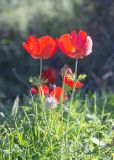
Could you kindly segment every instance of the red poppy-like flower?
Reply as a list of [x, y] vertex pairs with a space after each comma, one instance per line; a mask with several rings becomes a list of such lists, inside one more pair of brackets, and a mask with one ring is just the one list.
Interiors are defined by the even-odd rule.
[[76, 59], [80, 58], [84, 58], [84, 57], [89, 55], [90, 53], [91, 55], [93, 43], [91, 37], [87, 35], [87, 33], [81, 30], [80, 30], [78, 34], [74, 31], [71, 32], [71, 34], [64, 34], [60, 37], [59, 42], [59, 47], [63, 53], [71, 58]]
[[[61, 96], [63, 95], [63, 91], [61, 87], [55, 87], [53, 90], [49, 91], [49, 89], [46, 85], [42, 84], [40, 88], [40, 94], [42, 95], [43, 94], [47, 97], [54, 97], [57, 101], [59, 104]], [[39, 92], [37, 88], [31, 88], [30, 92], [31, 90], [31, 93], [35, 94], [39, 94]], [[68, 95], [66, 94], [64, 94], [64, 100], [67, 100], [68, 99]]]
[[62, 95], [64, 94], [64, 100], [67, 100], [68, 99], [68, 95], [66, 93], [65, 95], [61, 87], [56, 87], [50, 92], [50, 96], [54, 97], [58, 102], [59, 102]]
[[[75, 82], [74, 80], [70, 79], [70, 74], [66, 74], [68, 75], [64, 76], [64, 84], [68, 85], [69, 87], [74, 88]], [[79, 81], [77, 81], [76, 84], [76, 89], [79, 89], [83, 87], [85, 85]]]
[[57, 76], [56, 71], [52, 68], [49, 68], [45, 69], [42, 73], [42, 77], [43, 79], [47, 79], [48, 80], [47, 84], [52, 83], [52, 84], [56, 82]]
[[35, 35], [33, 35], [29, 37], [27, 41], [28, 42], [23, 42], [23, 44], [22, 44], [25, 50], [35, 59], [47, 59], [53, 56], [55, 53], [58, 47], [57, 46], [57, 39], [53, 39], [53, 38], [47, 35], [45, 36], [39, 37], [41, 38], [36, 38]]
[[39, 94], [40, 92], [41, 96], [43, 93], [45, 96], [49, 95], [49, 88], [45, 85], [43, 84], [41, 85], [39, 91], [37, 87], [29, 89], [31, 90], [29, 91], [33, 94]]

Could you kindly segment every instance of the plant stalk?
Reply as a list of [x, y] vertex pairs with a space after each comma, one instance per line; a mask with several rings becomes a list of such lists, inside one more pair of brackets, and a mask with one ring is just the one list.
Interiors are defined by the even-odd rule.
[[75, 82], [77, 79], [77, 69], [78, 63], [78, 59], [76, 59], [75, 64]]
[[40, 59], [40, 78], [41, 80], [42, 70], [42, 59]]

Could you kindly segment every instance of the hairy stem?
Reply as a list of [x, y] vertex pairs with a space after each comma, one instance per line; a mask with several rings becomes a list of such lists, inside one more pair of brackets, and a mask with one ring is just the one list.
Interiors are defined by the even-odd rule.
[[76, 59], [75, 64], [75, 82], [77, 79], [77, 69], [78, 63], [78, 59]]
[[40, 59], [40, 78], [41, 80], [42, 70], [42, 59]]

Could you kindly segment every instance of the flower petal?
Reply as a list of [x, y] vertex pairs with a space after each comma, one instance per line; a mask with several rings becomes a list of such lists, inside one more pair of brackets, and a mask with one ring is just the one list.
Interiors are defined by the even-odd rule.
[[[59, 102], [62, 95], [63, 95], [63, 91], [61, 87], [56, 87], [50, 92], [50, 96], [55, 97], [57, 100]], [[66, 93], [65, 95], [64, 93], [64, 100], [66, 100], [68, 98]]]
[[89, 36], [88, 35], [86, 43], [84, 49], [86, 57], [87, 56], [90, 54], [91, 54], [92, 50], [93, 43], [91, 37]]
[[85, 85], [79, 81], [77, 81], [76, 84], [76, 88], [79, 89], [83, 87]]
[[58, 38], [56, 38], [54, 39], [55, 45], [55, 47], [51, 53], [51, 57], [56, 53], [59, 47], [58, 46], [58, 42], [59, 42]]
[[48, 36], [41, 36], [43, 37], [39, 38], [39, 42], [40, 48], [39, 55], [44, 59], [46, 59], [52, 56], [54, 53], [53, 51], [55, 50], [56, 44], [52, 37]]
[[31, 51], [31, 56], [35, 59], [39, 59], [40, 58], [39, 51], [40, 48], [38, 39], [36, 39], [34, 43], [33, 47]]
[[23, 42], [22, 45], [25, 50], [29, 53], [31, 52], [26, 42]]
[[31, 35], [30, 37], [29, 35], [27, 42], [28, 46], [30, 49], [31, 51], [33, 49], [33, 45], [34, 45], [36, 39], [35, 35]]
[[49, 94], [49, 89], [46, 85], [42, 84], [40, 87], [40, 92], [41, 96], [42, 94], [46, 96], [50, 95]]
[[87, 33], [84, 31], [80, 30], [78, 34], [78, 40], [77, 44], [78, 48], [83, 48], [86, 42], [87, 38]]
[[71, 40], [73, 45], [77, 48], [77, 35], [75, 31], [72, 31], [71, 33], [71, 37], [72, 39]]
[[38, 94], [38, 89], [34, 88], [31, 88], [30, 91], [32, 94]]
[[62, 52], [66, 53], [67, 51], [67, 53], [71, 52], [75, 52], [75, 48], [72, 43], [71, 39], [71, 35], [69, 34], [65, 34], [61, 36], [59, 40], [59, 46], [62, 51]]
[[42, 77], [43, 79], [47, 79], [49, 81], [46, 83], [55, 83], [57, 78], [56, 71], [52, 68], [49, 68], [45, 69], [42, 73]]
[[71, 87], [72, 89], [74, 86], [74, 81], [70, 79], [70, 75], [68, 73], [65, 77], [64, 75], [64, 84], [65, 84]]
[[[70, 78], [70, 74], [66, 74], [68, 75], [64, 76], [64, 84], [68, 85], [69, 87], [74, 88], [75, 83], [75, 81], [71, 79]], [[78, 89], [83, 87], [85, 85], [79, 81], [76, 82], [76, 87], [75, 88]]]

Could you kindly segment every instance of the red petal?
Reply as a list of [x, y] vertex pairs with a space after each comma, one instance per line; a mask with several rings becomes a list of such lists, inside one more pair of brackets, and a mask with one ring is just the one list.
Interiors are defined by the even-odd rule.
[[35, 35], [31, 35], [30, 37], [29, 35], [27, 42], [28, 46], [30, 49], [31, 51], [33, 49], [33, 45], [34, 45], [36, 39]]
[[31, 52], [26, 42], [23, 42], [22, 45], [25, 50], [29, 53]]
[[63, 93], [63, 91], [61, 87], [56, 87], [50, 92], [50, 96], [55, 97], [59, 103], [61, 97]]
[[64, 78], [64, 84], [66, 84], [72, 88], [74, 87], [74, 81], [70, 79], [70, 75], [68, 73]]
[[85, 43], [87, 38], [87, 33], [84, 31], [80, 30], [78, 34], [78, 38], [81, 38]]
[[56, 44], [53, 38], [49, 36], [41, 36], [43, 37], [39, 38], [40, 52], [39, 50], [40, 53], [39, 54], [43, 59], [47, 59], [51, 57], [53, 53], [54, 56], [54, 52], [53, 51], [55, 50]]
[[55, 83], [57, 78], [56, 72], [53, 68], [49, 68], [45, 70], [42, 72], [42, 77], [43, 79], [47, 79], [48, 81], [48, 83]]
[[75, 31], [72, 31], [71, 34], [72, 39], [72, 43], [77, 49], [77, 35]]
[[71, 52], [75, 52], [75, 48], [72, 43], [71, 39], [71, 35], [69, 34], [65, 34], [61, 36], [59, 40], [59, 45], [61, 50], [65, 53], [67, 52], [67, 53]]
[[[42, 94], [46, 96], [49, 95], [49, 89], [46, 85], [42, 84], [40, 87], [40, 92], [41, 96]], [[30, 92], [34, 94], [39, 94], [39, 92], [37, 88], [32, 88], [31, 87]]]
[[60, 41], [59, 40], [59, 45], [58, 43], [59, 47], [64, 54], [68, 54], [70, 52], [67, 52], [65, 48], [63, 43]]
[[35, 88], [31, 88], [30, 91], [32, 94], [38, 94], [38, 90]]
[[80, 30], [78, 34], [78, 40], [77, 45], [79, 48], [83, 48], [86, 42], [87, 38], [87, 33], [81, 30]]
[[55, 48], [53, 50], [51, 54], [51, 57], [56, 53], [59, 47], [58, 44], [59, 41], [58, 38], [55, 38], [54, 40], [55, 44]]
[[40, 58], [39, 55], [39, 45], [38, 41], [34, 35], [33, 35], [29, 37], [26, 44], [25, 42], [22, 44], [25, 50], [30, 53], [31, 56], [36, 59]]
[[[65, 34], [61, 36], [59, 40], [59, 47], [63, 53], [69, 57], [74, 59], [78, 58], [78, 55], [76, 49], [76, 45], [72, 44], [75, 42], [72, 43], [72, 38], [70, 34]], [[72, 34], [74, 34], [73, 32]]]
[[31, 53], [31, 56], [35, 59], [40, 59], [39, 51], [40, 47], [39, 48], [39, 43], [38, 39], [36, 39], [33, 46]]
[[77, 81], [76, 84], [76, 88], [78, 89], [83, 87], [85, 85], [79, 81]]
[[46, 96], [50, 95], [49, 94], [49, 89], [46, 85], [42, 84], [40, 87], [40, 92], [41, 96], [42, 94]]
[[[64, 78], [64, 84], [68, 85], [69, 87], [74, 88], [75, 83], [74, 80], [70, 79], [70, 75], [68, 73]], [[79, 81], [77, 81], [76, 84], [76, 88], [78, 89], [83, 87], [85, 85]]]

